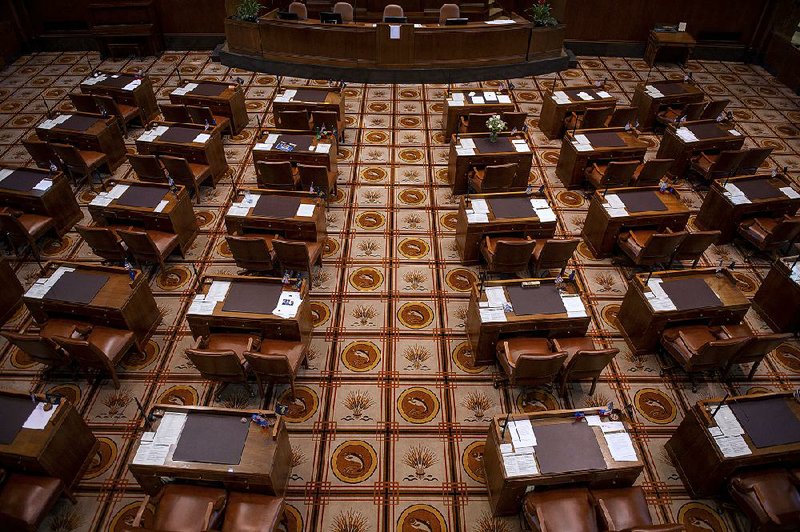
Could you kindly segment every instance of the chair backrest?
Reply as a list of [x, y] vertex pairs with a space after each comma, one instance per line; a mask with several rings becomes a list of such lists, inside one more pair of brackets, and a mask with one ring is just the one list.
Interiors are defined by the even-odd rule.
[[685, 116], [687, 121], [691, 121], [698, 120], [702, 114], [706, 106], [705, 100], [700, 102], [692, 102], [685, 105], [681, 114]]
[[185, 158], [172, 156], [163, 155], [158, 158], [164, 166], [166, 173], [174, 179], [172, 180], [183, 182], [194, 182], [194, 174], [188, 162]]
[[730, 99], [722, 99], [720, 100], [713, 100], [708, 103], [701, 114], [699, 119], [714, 119], [718, 117], [720, 113], [722, 113], [730, 102]]
[[468, 117], [467, 132], [470, 133], [483, 133], [490, 131], [487, 125], [487, 121], [496, 113], [469, 113]]
[[570, 360], [565, 369], [565, 377], [567, 381], [572, 380], [585, 379], [598, 377], [603, 370], [613, 359], [619, 353], [619, 349], [613, 348], [608, 349], [594, 350], [580, 350], [575, 353]]
[[37, 362], [50, 366], [54, 366], [63, 365], [68, 359], [65, 353], [52, 341], [39, 335], [23, 334], [8, 331], [0, 333], [4, 337], [11, 343], [19, 349], [26, 353], [29, 357]]
[[1, 232], [10, 236], [16, 241], [27, 242], [31, 237], [30, 233], [15, 215], [5, 207], [0, 210], [0, 230]]
[[149, 155], [127, 154], [128, 161], [139, 179], [141, 180], [157, 182], [166, 182], [166, 177], [160, 163], [155, 155]]
[[481, 184], [481, 192], [503, 192], [508, 191], [516, 176], [518, 167], [518, 163], [509, 163], [500, 165], [490, 165], [485, 167], [484, 179]]
[[237, 265], [238, 266], [247, 270], [260, 271], [264, 271], [272, 269], [272, 256], [264, 238], [260, 236], [244, 236], [226, 235], [225, 237], [229, 248]]
[[586, 129], [601, 128], [605, 126], [605, 123], [611, 115], [614, 108], [610, 106], [606, 107], [592, 107], [585, 110], [580, 127]]
[[655, 233], [647, 241], [637, 257], [636, 262], [640, 264], [650, 264], [669, 261], [680, 243], [685, 237], [687, 233], [683, 231], [671, 233]]
[[637, 186], [657, 185], [671, 167], [675, 159], [652, 159], [647, 161], [646, 161], [639, 172], [635, 182]]
[[51, 164], [55, 164], [60, 167], [61, 163], [60, 159], [56, 153], [49, 144], [33, 136], [21, 140], [25, 148], [38, 167], [43, 168], [49, 168]]
[[116, 261], [122, 261], [126, 258], [126, 254], [120, 243], [112, 230], [106, 227], [92, 227], [80, 225], [76, 225], [75, 229], [91, 248], [94, 254], [107, 260]]
[[689, 366], [692, 370], [701, 371], [708, 369], [721, 369], [727, 366], [736, 354], [749, 340], [747, 337], [710, 341], [699, 348], [689, 361]]
[[292, 241], [275, 238], [272, 242], [276, 257], [283, 269], [306, 271], [309, 267], [310, 259], [308, 248], [303, 241]]
[[117, 230], [117, 233], [126, 245], [129, 251], [138, 262], [160, 262], [160, 253], [156, 245], [148, 233], [144, 231], [132, 230]]
[[527, 114], [526, 112], [507, 112], [509, 111], [501, 113], [501, 118], [506, 124], [508, 130], [512, 130], [516, 128], [519, 131], [523, 130], [526, 124]]
[[792, 333], [772, 333], [768, 334], [759, 334], [751, 336], [741, 350], [739, 350], [733, 360], [734, 363], [738, 363], [753, 362], [761, 359], [773, 351], [783, 343], [792, 337]]
[[287, 161], [259, 161], [255, 163], [257, 183], [259, 187], [266, 188], [277, 186], [284, 188], [295, 189], [291, 162]]
[[640, 164], [639, 161], [632, 160], [630, 161], [612, 161], [608, 163], [606, 170], [600, 182], [601, 187], [624, 187], [629, 184], [634, 173]]
[[354, 18], [353, 13], [353, 6], [346, 2], [337, 2], [333, 8], [333, 12], [341, 15], [343, 23], [353, 22]]
[[444, 25], [448, 18], [460, 18], [460, 9], [458, 5], [450, 3], [451, 4], [443, 4], [440, 9], [439, 20], [439, 25]]
[[394, 4], [389, 4], [384, 7], [383, 17], [384, 21], [387, 17], [400, 17], [404, 16], [404, 12], [402, 7], [398, 5]]
[[622, 106], [620, 107], [616, 107], [613, 112], [606, 125], [608, 127], [624, 127], [629, 123], [632, 127], [636, 120], [639, 108], [626, 106]]
[[496, 241], [493, 262], [495, 268], [502, 267], [517, 270], [526, 269], [536, 243], [535, 240], [506, 240], [500, 239]]
[[288, 12], [297, 14], [299, 20], [303, 20], [307, 19], [307, 9], [304, 3], [298, 2], [291, 2], [288, 7]]
[[203, 106], [199, 106], [187, 105], [186, 108], [192, 123], [203, 125], [207, 123], [212, 127], [217, 124], [210, 108]]
[[68, 168], [73, 169], [77, 169], [80, 171], [86, 171], [87, 167], [86, 163], [80, 154], [80, 150], [74, 146], [66, 144], [56, 143], [50, 143], [49, 145]]
[[572, 256], [577, 247], [581, 243], [581, 238], [562, 238], [560, 239], [547, 239], [538, 255], [537, 264], [538, 269], [546, 269], [563, 268]]
[[52, 338], [56, 344], [66, 351], [70, 357], [77, 362], [79, 366], [83, 367], [100, 368], [108, 368], [111, 364], [108, 357], [96, 346], [87, 340], [75, 338], [68, 338], [56, 336]]
[[227, 381], [231, 380], [240, 381], [246, 379], [245, 371], [240, 360], [234, 351], [215, 351], [200, 349], [190, 349], [185, 350], [186, 356], [191, 360], [195, 367], [205, 379], [215, 381]]
[[693, 260], [703, 254], [707, 248], [718, 240], [721, 235], [721, 231], [717, 230], [707, 231], [689, 232], [686, 236], [680, 243], [677, 248], [674, 258], [678, 260]]
[[302, 187], [305, 190], [309, 190], [312, 185], [317, 190], [322, 190], [327, 193], [329, 188], [328, 177], [328, 170], [325, 166], [319, 165], [314, 165], [298, 164], [297, 166]]
[[295, 376], [288, 358], [284, 355], [275, 355], [249, 352], [245, 351], [244, 354], [245, 359], [248, 363], [248, 369], [259, 376], [269, 378], [291, 378]]
[[512, 382], [521, 381], [530, 384], [537, 382], [544, 383], [552, 381], [561, 369], [567, 357], [566, 351], [549, 355], [533, 355], [523, 354], [518, 357], [515, 368], [511, 377]]
[[739, 164], [736, 174], [754, 174], [774, 150], [770, 147], [768, 148], [752, 148], [744, 150], [744, 155]]
[[69, 98], [72, 104], [78, 112], [83, 112], [95, 114], [100, 114], [100, 111], [93, 96], [89, 94], [75, 93], [70, 93]]
[[334, 111], [312, 110], [311, 115], [313, 129], [317, 129], [323, 127], [327, 130], [331, 130], [338, 127], [337, 118], [337, 113]]
[[164, 120], [168, 122], [185, 123], [191, 123], [191, 119], [186, 105], [180, 104], [160, 104], [159, 106]]
[[709, 177], [712, 178], [721, 175], [732, 175], [738, 168], [745, 154], [745, 150], [727, 150], [719, 153], [719, 155], [712, 165], [709, 170]]
[[304, 109], [299, 110], [282, 110], [277, 113], [277, 122], [280, 127], [284, 129], [303, 131], [310, 131], [311, 129], [308, 111]]
[[101, 114], [105, 111], [106, 115], [117, 117], [121, 119], [123, 118], [122, 113], [116, 101], [112, 97], [103, 95], [92, 95], [95, 101], [98, 109]]
[[774, 243], [783, 242], [790, 242], [795, 240], [800, 234], [800, 215], [795, 216], [785, 215], [772, 230], [770, 233], [769, 241]]

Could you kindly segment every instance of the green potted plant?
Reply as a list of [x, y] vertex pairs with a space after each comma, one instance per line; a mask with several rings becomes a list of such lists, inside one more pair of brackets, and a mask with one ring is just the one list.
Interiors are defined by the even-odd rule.
[[225, 22], [226, 37], [229, 51], [250, 55], [261, 55], [260, 35], [258, 25], [258, 18], [263, 8], [259, 0], [241, 0], [234, 6], [230, 6], [229, 11], [230, 15]]
[[549, 56], [559, 56], [563, 48], [563, 42], [565, 35], [565, 25], [560, 23], [552, 11], [552, 7], [547, 0], [535, 0], [531, 7], [526, 11], [533, 26], [529, 49], [529, 57], [534, 56], [546, 57]]
[[487, 120], [486, 125], [490, 132], [490, 142], [496, 142], [498, 137], [498, 133], [506, 130], [507, 124], [502, 120], [500, 115], [493, 115]]

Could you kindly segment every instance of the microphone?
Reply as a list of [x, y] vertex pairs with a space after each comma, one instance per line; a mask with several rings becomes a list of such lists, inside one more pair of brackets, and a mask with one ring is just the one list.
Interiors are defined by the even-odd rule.
[[501, 439], [504, 439], [505, 433], [507, 429], [510, 419], [510, 410], [507, 414], [501, 435]]
[[719, 410], [724, 405], [730, 394], [726, 392], [726, 394], [722, 400], [718, 405], [712, 414], [712, 418], [714, 418]]
[[138, 398], [134, 396], [134, 399], [138, 410], [141, 414], [145, 421], [145, 427], [150, 428], [155, 418], [153, 413], [147, 414], [143, 407]]

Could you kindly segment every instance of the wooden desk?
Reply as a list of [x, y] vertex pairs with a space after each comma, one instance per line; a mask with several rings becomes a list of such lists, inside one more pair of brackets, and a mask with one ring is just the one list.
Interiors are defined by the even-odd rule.
[[[557, 313], [522, 314], [521, 303], [516, 301], [517, 308], [510, 312], [505, 312], [505, 321], [481, 321], [480, 304], [488, 301], [485, 291], [486, 287], [503, 286], [506, 300], [515, 304], [509, 290], [515, 290], [527, 281], [540, 281], [540, 288], [528, 288], [533, 295], [537, 289], [543, 288], [549, 291], [553, 289], [556, 280], [552, 278], [544, 279], [520, 279], [485, 282], [483, 290], [473, 284], [467, 316], [466, 327], [470, 347], [474, 356], [474, 365], [490, 365], [496, 363], [496, 345], [502, 338], [526, 335], [548, 337], [581, 336], [586, 333], [589, 323], [589, 315], [572, 317], [565, 311]], [[580, 295], [582, 291], [577, 282], [568, 280], [563, 283], [564, 295]]]
[[[553, 487], [579, 484], [594, 488], [626, 487], [632, 485], [643, 470], [643, 462], [635, 444], [636, 460], [628, 461], [615, 461], [600, 426], [590, 426], [585, 418], [576, 420], [576, 413], [581, 412], [586, 416], [599, 416], [603, 408], [590, 408], [578, 410], [557, 410], [529, 413], [517, 413], [507, 416], [495, 416], [491, 423], [485, 444], [483, 461], [489, 494], [489, 502], [494, 516], [518, 514], [522, 505], [522, 499], [529, 488]], [[526, 420], [530, 421], [537, 440], [534, 453], [538, 472], [519, 475], [513, 469], [510, 475], [505, 465], [507, 459], [514, 459], [516, 451], [512, 437], [512, 428], [504, 429], [506, 423]], [[600, 418], [603, 422], [622, 421], [625, 433], [630, 436], [631, 428], [628, 420], [622, 418], [619, 410], [614, 410], [610, 416], [605, 415]], [[555, 449], [559, 444], [563, 445], [565, 454], [569, 454], [573, 460], [587, 460], [585, 464], [576, 464], [572, 470], [562, 462], [570, 457], [558, 457]], [[501, 444], [514, 451], [503, 455]], [[585, 458], [587, 453], [592, 453], [593, 461]], [[581, 466], [591, 463], [594, 467], [585, 469]], [[555, 471], [554, 465], [561, 465], [560, 471]], [[551, 469], [544, 470], [544, 463]], [[578, 433], [580, 439], [572, 438]], [[595, 441], [598, 447], [593, 448]]]
[[[543, 102], [538, 125], [547, 138], [551, 140], [561, 138], [564, 134], [566, 117], [572, 113], [583, 114], [587, 109], [601, 107], [616, 107], [617, 99], [605, 91], [593, 85], [585, 85], [573, 87], [565, 87], [558, 90], [547, 90], [543, 97]], [[577, 95], [583, 92], [592, 99], [584, 99]]]
[[[518, 164], [517, 173], [508, 191], [523, 190], [527, 188], [533, 156], [533, 152], [527, 142], [525, 134], [521, 132], [515, 133], [505, 132], [498, 134], [497, 143], [490, 143], [490, 133], [465, 134], [451, 137], [449, 153], [448, 176], [454, 194], [466, 194], [468, 190], [468, 172], [471, 168], [514, 163]], [[462, 154], [457, 151], [462, 148], [464, 139], [475, 144], [475, 148], [469, 153]], [[528, 151], [517, 151], [512, 140], [524, 140]]]
[[756, 293], [752, 302], [753, 306], [774, 331], [784, 333], [789, 332], [796, 333], [800, 332], [800, 263], [796, 263], [799, 256], [780, 258], [773, 263], [772, 267]]
[[[288, 85], [283, 87], [284, 91], [273, 100], [273, 113], [288, 111], [306, 110], [310, 113], [314, 111], [336, 111], [338, 120], [343, 121], [345, 116], [345, 99], [344, 95], [339, 87], [312, 86], [296, 86]], [[295, 91], [288, 96], [285, 91]]]
[[[15, 472], [55, 477], [62, 480], [68, 492], [72, 493], [86, 470], [92, 462], [99, 447], [99, 443], [81, 416], [70, 402], [62, 397], [60, 403], [43, 429], [20, 428], [10, 443], [0, 443], [0, 467]], [[10, 408], [9, 402], [19, 406], [31, 404], [31, 396], [27, 394], [18, 394], [0, 390], [0, 409]], [[36, 395], [37, 403], [45, 403], [45, 397]], [[3, 414], [4, 423], [8, 423], [8, 418]]]
[[[515, 111], [515, 106], [508, 94], [501, 91], [488, 91], [478, 88], [473, 89], [463, 88], [456, 91], [452, 91], [445, 100], [442, 118], [442, 126], [446, 138], [450, 138], [453, 134], [458, 133], [461, 117], [467, 117], [471, 113], [491, 113], [498, 114]], [[487, 93], [490, 99], [486, 99]]]
[[660, 279], [665, 283], [690, 279], [702, 280], [714, 293], [719, 300], [718, 304], [712, 306], [671, 310], [654, 310], [647, 296], [651, 291], [646, 282], [647, 273], [636, 274], [629, 282], [627, 291], [618, 314], [619, 329], [634, 354], [650, 353], [657, 348], [663, 330], [674, 325], [690, 323], [705, 323], [711, 325], [718, 325], [740, 323], [750, 306], [750, 302], [737, 286], [737, 281], [727, 269], [722, 269], [718, 274], [713, 267], [688, 270], [672, 270], [652, 273], [651, 282], [656, 282]]
[[245, 97], [244, 92], [238, 83], [197, 80], [183, 80], [180, 86], [171, 92], [169, 97], [170, 103], [195, 106], [208, 107], [214, 115], [229, 117], [233, 136], [239, 133], [249, 124], [249, 118], [245, 104]]
[[[216, 331], [245, 330], [259, 333], [265, 338], [299, 341], [307, 346], [310, 342], [310, 335], [313, 327], [308, 299], [308, 287], [305, 280], [298, 289], [294, 283], [282, 288], [288, 292], [299, 292], [302, 301], [294, 318], [284, 318], [272, 313], [280, 298], [281, 278], [247, 276], [228, 276], [217, 275], [205, 277], [195, 297], [195, 302], [205, 297], [214, 282], [230, 282], [230, 288], [222, 294], [223, 300], [217, 300], [210, 314], [203, 314], [190, 307], [187, 313], [187, 321], [194, 337], [204, 336]], [[225, 305], [230, 303], [229, 298], [234, 289], [245, 291], [244, 285], [254, 286], [250, 294], [276, 292], [273, 301], [259, 300], [260, 309], [245, 312], [224, 310]]]
[[[683, 203], [677, 194], [661, 193], [656, 185], [649, 187], [632, 187], [609, 189], [604, 193], [596, 190], [591, 200], [581, 235], [592, 252], [598, 258], [604, 258], [613, 254], [618, 235], [622, 231], [638, 228], [652, 227], [662, 231], [668, 228], [675, 231], [679, 231], [685, 228], [690, 216], [690, 210]], [[608, 196], [616, 195], [625, 203], [626, 195], [630, 198], [642, 197], [646, 194], [650, 194], [658, 198], [666, 209], [658, 211], [654, 210], [636, 211], [635, 199], [629, 199], [626, 208], [627, 214], [623, 216], [613, 216], [606, 207]]]
[[126, 149], [121, 129], [115, 117], [104, 118], [100, 115], [85, 113], [76, 112], [68, 114], [61, 114], [52, 120], [62, 121], [47, 129], [47, 120], [36, 127], [36, 136], [41, 140], [48, 142], [70, 144], [81, 150], [95, 151], [105, 153], [108, 159], [110, 168], [113, 172], [125, 161]]
[[15, 315], [22, 302], [23, 288], [19, 280], [13, 270], [8, 260], [4, 258], [0, 258], [0, 283], [4, 288], [0, 293], [0, 327]]
[[119, 267], [83, 264], [51, 263], [46, 268], [48, 275], [39, 280], [45, 280], [62, 267], [71, 268], [78, 273], [105, 277], [106, 281], [88, 303], [78, 302], [62, 298], [55, 299], [46, 295], [40, 298], [32, 297], [29, 290], [22, 298], [37, 323], [41, 324], [49, 319], [60, 318], [85, 321], [97, 325], [102, 325], [131, 331], [136, 335], [138, 349], [144, 349], [147, 341], [161, 320], [161, 315], [149, 287], [147, 276], [142, 271], [134, 270], [135, 278], [132, 282], [126, 268]]
[[667, 80], [647, 83], [643, 82], [636, 85], [631, 106], [638, 108], [638, 120], [639, 124], [637, 128], [640, 131], [651, 131], [656, 123], [656, 118], [659, 112], [669, 107], [682, 108], [689, 103], [701, 102], [704, 98], [704, 93], [696, 84], [682, 81]]
[[[177, 193], [172, 192], [169, 185], [165, 184], [123, 180], [114, 180], [114, 186], [105, 194], [101, 194], [90, 202], [88, 209], [92, 219], [100, 226], [132, 226], [174, 234], [178, 236], [181, 253], [185, 255], [199, 232], [199, 228], [189, 195], [184, 186], [175, 184]], [[108, 203], [109, 196], [117, 196]]]
[[657, 153], [657, 159], [675, 159], [669, 172], [675, 177], [684, 177], [689, 169], [692, 157], [703, 151], [716, 150], [720, 151], [741, 149], [744, 143], [745, 136], [737, 131], [728, 123], [717, 123], [714, 119], [681, 123], [681, 128], [686, 128], [696, 136], [697, 140], [686, 141], [679, 137], [675, 125], [670, 125], [666, 128]]
[[[55, 228], [59, 236], [66, 234], [83, 216], [67, 178], [62, 172], [52, 173], [46, 170], [35, 168], [0, 168], [0, 176], [6, 175], [0, 181], [0, 204], [26, 213], [42, 215], [52, 217], [55, 222]], [[42, 185], [38, 185], [45, 179], [51, 181], [49, 187], [46, 182]], [[38, 186], [47, 189], [43, 190], [35, 188]]]
[[[338, 171], [337, 159], [338, 153], [338, 143], [333, 135], [322, 139], [317, 139], [315, 134], [309, 133], [303, 133], [287, 130], [270, 129], [265, 131], [259, 138], [252, 151], [254, 163], [262, 161], [288, 161], [297, 164], [324, 166], [335, 175]], [[288, 144], [295, 144], [295, 148], [291, 151], [278, 150], [274, 146], [280, 142], [284, 142]], [[321, 146], [319, 153], [317, 149], [317, 145]]]
[[[111, 97], [115, 102], [139, 108], [139, 115], [142, 124], [146, 124], [151, 120], [155, 119], [160, 112], [157, 103], [151, 80], [148, 76], [139, 77], [123, 72], [117, 73], [102, 73], [98, 76], [91, 76], [80, 84], [81, 93]], [[139, 80], [138, 86], [134, 83]]]
[[[239, 462], [235, 464], [174, 460], [175, 452], [181, 442], [171, 444], [163, 464], [140, 463], [134, 458], [128, 467], [131, 473], [147, 494], [154, 495], [164, 486], [160, 477], [169, 477], [186, 481], [200, 481], [222, 487], [230, 491], [251, 492], [282, 496], [285, 491], [291, 469], [290, 458], [291, 451], [288, 434], [284, 420], [272, 410], [241, 409], [195, 406], [181, 406], [157, 404], [150, 411], [156, 415], [152, 426], [143, 429], [157, 434], [165, 413], [187, 414], [187, 419], [193, 416], [201, 416], [213, 423], [213, 419], [206, 416], [234, 417], [238, 420], [247, 419], [249, 424]], [[226, 436], [224, 435], [204, 434], [204, 439], [211, 448]], [[271, 423], [271, 427], [263, 428], [250, 419], [252, 415], [260, 415]], [[182, 433], [179, 438], [194, 435]], [[137, 443], [137, 453], [142, 442]]]
[[648, 41], [644, 56], [644, 60], [650, 67], [654, 66], [659, 52], [663, 57], [665, 51], [672, 56], [674, 56], [674, 62], [685, 65], [688, 61], [696, 44], [695, 40], [688, 32], [659, 32], [651, 30], [648, 37]]
[[[212, 180], [215, 186], [229, 171], [229, 166], [226, 159], [220, 129], [216, 128], [204, 131], [204, 125], [190, 124], [173, 124], [158, 122], [154, 122], [152, 132], [160, 132], [153, 138], [148, 136], [148, 131], [136, 140], [136, 147], [139, 154], [150, 155], [166, 155], [184, 158], [191, 163], [196, 163], [210, 166]], [[210, 135], [208, 139], [204, 142], [193, 140], [200, 134]]]
[[[594, 163], [616, 161], [643, 161], [648, 147], [647, 143], [638, 139], [637, 135], [632, 132], [626, 132], [624, 128], [606, 128], [602, 129], [593, 129], [579, 130], [567, 132], [561, 146], [559, 157], [555, 173], [567, 189], [582, 188], [586, 182], [585, 169]], [[590, 142], [588, 150], [585, 143], [577, 143], [585, 138]]]
[[[530, 199], [542, 199], [547, 202], [547, 197], [536, 197], [525, 192], [506, 192], [490, 194], [477, 194], [469, 196], [469, 208], [465, 196], [460, 201], [456, 229], [456, 242], [462, 264], [480, 264], [480, 245], [485, 236], [513, 234], [520, 237], [543, 238], [553, 238], [556, 226], [555, 214], [550, 210], [546, 221], [542, 221], [531, 203]], [[475, 205], [486, 201], [489, 211], [486, 221], [468, 219], [467, 210], [472, 211]]]
[[[752, 175], [714, 180], [704, 199], [695, 221], [697, 227], [706, 230], [720, 230], [722, 234], [717, 244], [728, 243], [736, 237], [739, 224], [746, 219], [758, 216], [778, 217], [785, 214], [794, 215], [800, 208], [800, 198], [791, 198], [779, 189], [788, 187], [798, 192], [788, 177], [781, 175], [773, 177]], [[734, 202], [730, 194], [726, 193], [723, 183], [727, 184], [729, 188], [736, 187], [745, 193], [749, 203]]]
[[[753, 443], [753, 435], [747, 432], [747, 422], [739, 420], [745, 430], [744, 439], [752, 454], [733, 457], [727, 457], [723, 455], [709, 429], [718, 426], [712, 414], [721, 401], [720, 397], [699, 401], [688, 411], [675, 432], [665, 445], [668, 455], [674, 464], [690, 495], [694, 498], [703, 498], [722, 494], [729, 479], [741, 470], [762, 467], [793, 467], [800, 464], [800, 442], [758, 447]], [[789, 413], [800, 419], [800, 406], [789, 393], [766, 393], [729, 397], [725, 401], [725, 405], [729, 406], [736, 416], [736, 409], [743, 405], [750, 409], [767, 408], [771, 405], [780, 406], [782, 411]]]
[[[254, 188], [240, 190], [230, 210], [226, 213], [225, 220], [226, 230], [230, 234], [267, 233], [280, 235], [285, 238], [292, 240], [301, 240], [309, 242], [323, 242], [327, 235], [326, 228], [326, 208], [324, 202], [314, 194], [306, 192], [269, 190]], [[263, 201], [267, 204], [281, 203], [285, 206], [291, 205], [292, 214], [285, 217], [269, 209], [266, 213], [261, 211], [257, 204]], [[312, 216], [297, 216], [296, 210], [301, 205], [311, 204], [316, 205]], [[252, 204], [256, 206], [248, 206], [245, 215], [238, 215], [244, 211], [235, 208], [240, 205], [245, 206]], [[251, 203], [246, 203], [248, 196]]]

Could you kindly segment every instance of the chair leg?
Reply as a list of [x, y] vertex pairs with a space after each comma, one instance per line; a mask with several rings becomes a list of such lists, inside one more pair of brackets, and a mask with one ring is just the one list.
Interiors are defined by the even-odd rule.
[[290, 382], [291, 392], [291, 400], [292, 398], [293, 402], [296, 397], [296, 392], [294, 378], [291, 378]]
[[596, 386], [598, 379], [598, 377], [594, 377], [592, 380], [592, 382], [589, 393], [590, 396], [594, 394]]
[[758, 361], [754, 362], [748, 375], [748, 381], [752, 381], [757, 370], [760, 364], [761, 360], [756, 360]]
[[109, 370], [115, 389], [119, 389], [120, 387], [120, 382], [116, 371], [115, 368], [111, 367], [110, 366]]
[[697, 393], [698, 386], [695, 373], [691, 372], [688, 375], [692, 388], [691, 388], [693, 393]]

